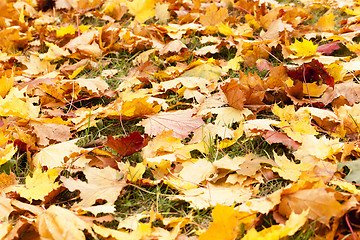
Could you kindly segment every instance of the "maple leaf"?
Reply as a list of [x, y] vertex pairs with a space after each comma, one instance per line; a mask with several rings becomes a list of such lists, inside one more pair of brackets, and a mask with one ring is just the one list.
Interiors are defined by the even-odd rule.
[[89, 207], [96, 203], [98, 199], [99, 200], [106, 200], [108, 204], [114, 204], [114, 203], [120, 194], [123, 189], [127, 184], [125, 178], [121, 179], [122, 173], [119, 171], [109, 167], [102, 169], [86, 166], [83, 171], [87, 179], [87, 183], [80, 180], [75, 180], [71, 178], [66, 178], [61, 175], [60, 179], [63, 183], [63, 185], [71, 191], [80, 190], [80, 196], [82, 199], [82, 201], [75, 205], [78, 207]]
[[264, 104], [263, 100], [265, 95], [264, 83], [257, 74], [252, 74], [246, 75], [242, 72], [238, 80], [234, 79], [229, 80], [223, 85], [220, 86], [225, 95], [228, 101], [229, 105], [242, 111], [245, 105], [249, 108], [257, 109], [262, 107], [260, 106]]
[[330, 43], [329, 43], [321, 45], [322, 46], [318, 46], [316, 51], [324, 54], [328, 55], [341, 48], [339, 45], [339, 41], [335, 41]]
[[332, 217], [338, 217], [345, 213], [347, 210], [355, 204], [354, 200], [350, 199], [341, 204], [335, 197], [335, 193], [332, 189], [328, 188], [301, 189], [296, 189], [296, 184], [294, 186], [283, 191], [282, 196], [282, 200], [279, 205], [279, 213], [286, 216], [290, 216], [291, 212], [300, 213], [304, 210], [309, 209], [308, 217], [311, 219], [316, 220], [324, 224], [329, 225], [329, 222]]
[[190, 203], [190, 207], [199, 209], [203, 209], [218, 205], [219, 204], [231, 206], [235, 203], [243, 203], [250, 199], [252, 194], [249, 190], [238, 184], [235, 185], [231, 184], [214, 184], [208, 183], [206, 188], [199, 188], [184, 190], [181, 193], [184, 195], [179, 195], [172, 197], [173, 199], [184, 200]]
[[51, 141], [56, 142], [64, 142], [70, 139], [71, 138], [70, 127], [65, 125], [60, 124], [48, 123], [44, 123], [33, 121], [29, 122], [34, 129], [34, 132], [37, 136], [38, 140], [38, 144], [42, 146], [46, 146], [50, 144]]
[[142, 23], [148, 19], [148, 18], [156, 16], [155, 15], [155, 0], [134, 0], [131, 2], [127, 1], [126, 4], [129, 9], [129, 13], [135, 16], [135, 20], [136, 20], [141, 23]]
[[339, 170], [345, 166], [349, 168], [350, 171], [349, 172], [344, 179], [347, 181], [351, 182], [360, 183], [359, 173], [360, 169], [360, 160], [352, 160], [354, 161], [347, 162], [343, 162], [338, 164], [338, 168]]
[[306, 63], [302, 65], [295, 70], [291, 71], [288, 71], [288, 75], [292, 78], [307, 83], [317, 82], [318, 83], [323, 82], [333, 88], [334, 88], [334, 79], [324, 68], [323, 64], [321, 63], [317, 60], [313, 59], [310, 63]]
[[[33, 162], [34, 166], [46, 166], [51, 169], [56, 168], [63, 167], [66, 162], [65, 158], [69, 158], [70, 155], [76, 153], [80, 154], [81, 153], [86, 151], [87, 152], [88, 150], [83, 149], [79, 147], [75, 144], [77, 142], [77, 138], [73, 140], [69, 141], [52, 145], [47, 147], [43, 149], [39, 152], [33, 157]], [[72, 165], [75, 164], [76, 166], [76, 161], [75, 163], [71, 163]]]
[[269, 129], [266, 133], [261, 135], [265, 140], [271, 144], [274, 143], [281, 143], [292, 148], [296, 150], [300, 145], [301, 144], [297, 142], [288, 137], [285, 133], [278, 132], [270, 130]]
[[84, 240], [85, 236], [83, 230], [87, 230], [89, 233], [93, 233], [90, 225], [83, 220], [77, 215], [71, 211], [64, 208], [58, 207], [60, 206], [51, 205], [47, 210], [36, 219], [36, 227], [41, 238], [44, 239], [65, 239]]
[[225, 8], [218, 8], [215, 3], [212, 3], [206, 10], [206, 14], [200, 16], [200, 23], [204, 25], [205, 26], [215, 26], [219, 23], [223, 22], [228, 16], [228, 10]]
[[29, 200], [29, 201], [36, 200], [40, 200], [45, 201], [45, 199], [51, 192], [56, 190], [60, 187], [60, 183], [55, 183], [55, 180], [58, 176], [58, 171], [53, 169], [49, 169], [49, 170], [43, 173], [42, 173], [41, 169], [36, 169], [34, 172], [32, 177], [31, 178], [29, 174], [26, 178], [24, 187], [15, 187], [15, 191], [19, 193], [21, 197], [23, 197]]
[[203, 64], [201, 64], [191, 69], [186, 71], [178, 77], [196, 77], [203, 78], [209, 80], [218, 80], [219, 78], [223, 73], [221, 68], [215, 65], [207, 63]]
[[295, 56], [298, 57], [307, 57], [316, 55], [316, 53], [317, 45], [312, 42], [305, 39], [301, 42], [296, 39], [295, 38], [295, 42], [289, 46], [290, 50], [294, 51], [296, 52]]
[[0, 98], [0, 116], [16, 116], [22, 118], [37, 118], [39, 114], [40, 110], [40, 107], [38, 106], [33, 105], [32, 99], [30, 97], [26, 96], [25, 89], [19, 90], [16, 88], [11, 88], [9, 92], [5, 97], [6, 98]]
[[333, 12], [332, 12], [325, 14], [319, 18], [318, 23], [317, 21], [316, 27], [319, 31], [323, 32], [328, 31], [334, 31], [335, 23], [334, 19], [335, 19]]
[[306, 223], [307, 219], [308, 211], [304, 211], [299, 214], [292, 212], [285, 224], [276, 225], [272, 225], [270, 228], [266, 228], [258, 232], [254, 229], [256, 228], [251, 228], [242, 239], [245, 240], [259, 239], [257, 240], [279, 239], [283, 238], [287, 236], [291, 236], [293, 235]]
[[172, 135], [175, 137], [187, 138], [190, 133], [194, 131], [200, 127], [204, 124], [203, 120], [199, 117], [192, 117], [195, 111], [191, 109], [187, 110], [180, 110], [173, 112], [168, 112], [160, 113], [155, 115], [147, 116], [149, 118], [142, 120], [139, 124], [145, 126], [145, 133], [151, 136], [155, 136], [163, 132], [163, 131], [167, 131], [172, 130]]
[[9, 143], [11, 144], [7, 144], [4, 148], [0, 148], [0, 165], [2, 165], [6, 163], [8, 161], [15, 155], [16, 151], [16, 150], [13, 143]]
[[155, 7], [155, 16], [158, 18], [160, 22], [164, 24], [165, 23], [170, 19], [170, 14], [168, 10], [169, 6], [169, 3], [157, 3]]
[[129, 101], [126, 101], [122, 104], [121, 109], [121, 113], [124, 117], [131, 118], [147, 115], [158, 113], [161, 109], [161, 105], [158, 104], [153, 102], [152, 103], [148, 101], [150, 99], [147, 97], [143, 97], [141, 98], [135, 98]]
[[212, 212], [213, 221], [211, 222], [209, 227], [206, 232], [202, 233], [199, 237], [199, 240], [209, 240], [213, 239], [222, 240], [230, 240], [235, 239], [240, 232], [239, 225], [242, 224], [246, 224], [246, 226], [252, 225], [256, 218], [254, 214], [244, 212], [240, 212], [236, 210], [232, 207], [223, 205], [216, 205]]
[[131, 155], [136, 152], [143, 148], [147, 143], [146, 137], [141, 136], [139, 132], [132, 132], [127, 136], [115, 139], [110, 135], [108, 136], [108, 140], [105, 146], [107, 146], [111, 148], [117, 152], [120, 156], [121, 157], [125, 157]]
[[7, 78], [6, 76], [2, 76], [0, 79], [0, 97], [4, 98], [13, 86], [14, 82], [14, 78], [10, 77], [12, 78]]
[[314, 166], [314, 165], [307, 163], [302, 163], [296, 164], [295, 162], [291, 161], [285, 156], [279, 156], [275, 153], [274, 152], [275, 161], [278, 166], [275, 166], [271, 168], [278, 173], [283, 179], [288, 179], [292, 181], [297, 181], [301, 175], [302, 171], [307, 171], [311, 170]]
[[347, 81], [345, 82], [339, 83], [334, 86], [334, 88], [328, 88], [325, 92], [320, 99], [320, 101], [327, 105], [330, 103], [338, 101], [339, 102], [345, 101], [349, 105], [353, 105], [360, 102], [360, 84], [358, 84], [352, 81]]

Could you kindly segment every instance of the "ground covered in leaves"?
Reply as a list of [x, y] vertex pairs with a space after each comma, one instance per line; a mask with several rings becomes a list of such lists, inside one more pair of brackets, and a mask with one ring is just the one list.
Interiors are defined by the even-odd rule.
[[358, 77], [360, 70], [360, 4], [356, 1], [322, 1], [302, 0], [298, 1], [204, 0], [92, 0], [0, 0], [0, 213], [0, 239], [171, 239], [182, 240], [282, 239], [360, 239], [360, 227], [360, 159], [359, 133], [360, 129], [360, 87]]

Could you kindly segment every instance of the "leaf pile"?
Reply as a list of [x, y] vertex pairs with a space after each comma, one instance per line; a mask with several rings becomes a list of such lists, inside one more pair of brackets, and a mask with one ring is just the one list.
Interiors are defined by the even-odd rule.
[[[340, 239], [360, 237], [358, 213], [360, 199], [359, 181], [360, 84], [357, 76], [360, 72], [358, 1], [298, 1], [294, 4], [286, 4], [275, 1], [227, 0], [202, 1], [152, 0], [75, 0], [1, 1], [0, 5], [0, 154], [1, 212], [0, 235], [2, 239], [201, 239], [278, 239], [300, 234], [310, 228], [315, 238]], [[154, 193], [158, 204], [159, 194], [189, 207], [186, 214], [168, 216], [155, 206], [135, 214], [117, 211], [117, 202], [137, 188], [143, 191], [155, 186], [172, 188], [174, 194]], [[196, 223], [196, 211], [212, 209], [211, 224]], [[110, 134], [104, 132], [114, 126], [121, 126]], [[253, 148], [248, 147], [250, 142], [257, 143]], [[116, 222], [116, 226], [109, 227], [109, 222]]]

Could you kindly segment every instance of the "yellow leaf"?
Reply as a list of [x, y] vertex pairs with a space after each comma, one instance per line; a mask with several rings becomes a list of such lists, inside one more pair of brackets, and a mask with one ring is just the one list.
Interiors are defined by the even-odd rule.
[[147, 97], [144, 97], [140, 98], [136, 98], [130, 101], [127, 101], [122, 104], [121, 110], [121, 114], [125, 117], [132, 118], [140, 116], [149, 115], [155, 114], [161, 110], [161, 105], [158, 105], [154, 103], [151, 103], [146, 100], [150, 99]]
[[240, 70], [240, 63], [244, 61], [244, 59], [240, 56], [236, 56], [238, 57], [235, 57], [227, 62], [227, 65], [222, 68], [224, 71], [228, 72], [230, 69], [236, 71]]
[[32, 178], [30, 175], [27, 176], [25, 182], [25, 186], [16, 188], [16, 190], [20, 195], [20, 196], [29, 200], [29, 201], [36, 200], [40, 200], [44, 201], [46, 196], [51, 192], [57, 189], [61, 186], [57, 183], [53, 183], [58, 176], [58, 171], [54, 169], [50, 169], [46, 172], [42, 173], [41, 169], [39, 168], [34, 171]]
[[257, 30], [261, 27], [259, 23], [255, 20], [253, 16], [249, 14], [246, 14], [245, 17], [246, 22], [256, 30]]
[[70, 80], [75, 78], [87, 65], [82, 65], [84, 66], [81, 66], [74, 71], [70, 76], [69, 74], [69, 78]]
[[95, 225], [95, 223], [92, 227], [95, 232], [105, 238], [109, 238], [110, 236], [115, 239], [118, 240], [134, 240], [129, 233], [116, 230], [108, 228], [106, 228], [100, 225]]
[[9, 234], [13, 227], [13, 224], [9, 222], [3, 222], [1, 223], [0, 224], [0, 239], [6, 239], [8, 234]]
[[319, 85], [315, 82], [311, 83], [305, 83], [304, 81], [303, 86], [303, 94], [306, 95], [313, 97], [319, 97], [326, 91], [329, 86], [325, 84]]
[[135, 20], [136, 20], [141, 23], [142, 23], [147, 20], [147, 19], [155, 16], [155, 0], [135, 0], [131, 2], [127, 2], [127, 6], [129, 9], [129, 13], [135, 16]]
[[135, 182], [139, 179], [143, 177], [142, 176], [144, 173], [146, 169], [146, 166], [142, 163], [137, 163], [135, 167], [130, 166], [129, 169], [129, 174], [127, 175], [127, 179], [130, 181]]
[[225, 36], [230, 36], [234, 35], [233, 30], [229, 25], [228, 23], [219, 22], [221, 23], [217, 24], [218, 31], [222, 34], [227, 35]]
[[289, 46], [290, 50], [296, 52], [295, 56], [298, 57], [307, 57], [316, 55], [316, 50], [318, 45], [312, 43], [314, 42], [310, 41], [309, 41], [305, 39], [301, 42], [296, 39], [294, 43]]
[[0, 80], [0, 97], [4, 98], [8, 93], [13, 86], [14, 82], [14, 78], [13, 77], [7, 78], [6, 76], [2, 76]]
[[32, 102], [35, 99], [31, 99], [25, 95], [26, 89], [26, 88], [19, 90], [16, 88], [11, 88], [9, 92], [4, 99], [0, 97], [0, 116], [16, 116], [22, 118], [34, 118], [38, 117], [40, 110], [40, 106], [34, 106]]
[[16, 152], [16, 148], [15, 150], [13, 143], [12, 143], [5, 145], [5, 148], [0, 148], [0, 166], [10, 160]]
[[50, 61], [54, 60], [54, 61], [62, 59], [62, 57], [65, 57], [70, 55], [70, 52], [52, 43], [47, 42], [45, 41], [46, 46], [49, 47], [48, 52], [43, 54], [38, 55], [41, 59]]
[[70, 24], [71, 25], [69, 25], [65, 27], [60, 27], [56, 32], [56, 37], [61, 38], [68, 34], [70, 35], [74, 35], [75, 34], [77, 30], [74, 26]]
[[320, 17], [316, 25], [316, 28], [321, 31], [334, 31], [335, 21], [334, 22], [335, 17], [333, 13], [331, 11], [331, 13], [323, 15], [324, 16]]
[[324, 135], [320, 138], [316, 138], [315, 136], [311, 135], [303, 135], [303, 142], [301, 146], [294, 152], [295, 158], [300, 160], [304, 163], [314, 164], [320, 160], [327, 160], [325, 159], [336, 161], [336, 157], [335, 155], [341, 152], [343, 147], [343, 143], [339, 142], [339, 139], [327, 139]]
[[[338, 83], [343, 80], [344, 76], [346, 75], [346, 71], [345, 71], [343, 66], [336, 63], [332, 63], [326, 67], [326, 69], [331, 76], [334, 77], [334, 83]], [[349, 50], [351, 50], [350, 48]]]
[[84, 150], [76, 145], [77, 139], [72, 140], [64, 142], [48, 146], [48, 147], [44, 148], [34, 156], [33, 161], [33, 165], [36, 167], [41, 167], [46, 166], [49, 168], [59, 168], [64, 167], [65, 161], [65, 157], [69, 157], [70, 155], [75, 153], [80, 154], [80, 152]]
[[279, 156], [275, 153], [274, 154], [275, 162], [276, 162], [278, 166], [276, 167], [272, 167], [272, 170], [278, 173], [283, 179], [287, 179], [293, 181], [297, 181], [301, 175], [302, 171], [306, 171], [309, 170], [314, 167], [314, 165], [306, 163], [301, 163], [297, 164], [294, 162], [288, 159], [285, 155]]
[[251, 225], [256, 218], [256, 215], [254, 214], [244, 212], [240, 212], [236, 210], [232, 207], [218, 204], [215, 207], [212, 212], [213, 222], [211, 222], [209, 227], [206, 232], [205, 232], [199, 236], [199, 240], [234, 240], [240, 231], [239, 227], [240, 223], [242, 223], [248, 226]]
[[289, 236], [291, 236], [303, 226], [307, 220], [307, 217], [308, 211], [303, 211], [303, 212], [299, 214], [291, 213], [290, 217], [289, 218], [285, 223], [285, 225], [282, 224], [278, 225], [273, 225], [270, 227], [262, 230], [258, 232], [254, 228], [250, 229], [247, 233], [242, 239], [243, 240], [277, 240], [284, 237]]

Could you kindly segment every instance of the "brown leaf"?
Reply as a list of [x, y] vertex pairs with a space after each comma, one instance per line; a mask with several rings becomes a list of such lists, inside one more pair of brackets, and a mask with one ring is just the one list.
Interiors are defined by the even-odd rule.
[[223, 85], [221, 87], [227, 99], [230, 106], [239, 110], [241, 110], [244, 108], [244, 104], [246, 100], [245, 92], [242, 89], [242, 87], [237, 80], [233, 79], [231, 79], [231, 81], [226, 83]]
[[52, 143], [63, 142], [68, 141], [71, 137], [70, 127], [66, 125], [49, 123], [42, 123], [33, 121], [32, 120], [30, 124], [34, 129], [34, 133], [36, 134], [38, 141], [37, 141], [40, 146], [47, 146], [51, 144]]
[[255, 109], [255, 110], [264, 105], [263, 101], [265, 93], [264, 84], [258, 75], [252, 74], [246, 75], [242, 73], [240, 78], [238, 80], [234, 79], [231, 79], [230, 82], [227, 82], [223, 85], [220, 86], [225, 95], [228, 101], [229, 105], [237, 109], [242, 110], [245, 104], [247, 108]]

